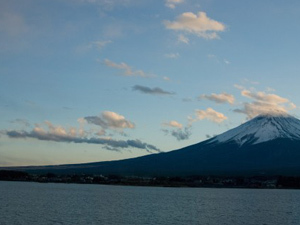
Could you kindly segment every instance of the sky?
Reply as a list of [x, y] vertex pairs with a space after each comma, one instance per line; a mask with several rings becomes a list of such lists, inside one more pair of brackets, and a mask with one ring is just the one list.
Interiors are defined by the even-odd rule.
[[300, 62], [300, 2], [295, 0], [284, 1], [278, 0], [247, 1], [235, 0], [38, 0], [1, 0], [0, 8], [0, 166], [48, 165], [91, 162], [124, 159], [179, 149], [205, 140], [235, 127], [260, 114], [288, 113], [300, 118]]

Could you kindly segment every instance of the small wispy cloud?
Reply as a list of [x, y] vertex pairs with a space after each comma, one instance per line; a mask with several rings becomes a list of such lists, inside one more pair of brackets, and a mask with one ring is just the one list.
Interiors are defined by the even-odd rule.
[[208, 54], [207, 57], [209, 59], [216, 62], [221, 64], [222, 63], [228, 65], [232, 63], [228, 60], [226, 59], [223, 59], [214, 54]]
[[231, 64], [229, 63], [231, 62], [226, 59], [224, 59], [224, 63], [227, 64]]
[[100, 50], [101, 49], [107, 45], [113, 42], [110, 40], [106, 40], [108, 41], [96, 41], [91, 43], [91, 45], [96, 47]]
[[123, 131], [125, 129], [131, 129], [135, 128], [135, 124], [132, 122], [126, 119], [124, 116], [114, 112], [108, 111], [104, 111], [98, 116], [88, 116], [83, 118], [88, 122], [88, 123], [100, 126], [101, 127], [104, 129], [121, 130]]
[[138, 85], [136, 85], [132, 87], [132, 90], [141, 92], [141, 93], [153, 95], [173, 95], [176, 93], [172, 92], [166, 91], [158, 87], [152, 88], [151, 88], [144, 86]]
[[28, 120], [24, 119], [16, 119], [11, 121], [10, 122], [10, 123], [18, 125], [25, 127], [29, 127], [30, 126], [30, 122], [29, 124]]
[[179, 141], [186, 140], [192, 135], [191, 130], [191, 125], [185, 126], [185, 127], [180, 123], [175, 120], [172, 120], [168, 122], [163, 122], [161, 125], [165, 128], [161, 129], [166, 135], [170, 135], [174, 137]]
[[196, 117], [195, 121], [200, 120], [206, 119], [216, 123], [220, 123], [228, 119], [223, 113], [218, 112], [211, 108], [207, 108], [206, 110], [195, 110]]
[[178, 122], [174, 120], [171, 121], [162, 123], [163, 126], [171, 127], [175, 128], [179, 128], [179, 129], [183, 128], [183, 125]]
[[103, 41], [104, 40], [99, 40], [97, 41], [93, 41], [87, 44], [80, 46], [76, 48], [77, 52], [82, 53], [89, 51], [93, 49], [101, 50], [109, 44], [113, 43], [112, 42], [111, 40], [107, 40]]
[[199, 37], [207, 39], [215, 39], [219, 38], [218, 33], [219, 32], [225, 31], [225, 25], [222, 23], [207, 17], [206, 13], [201, 11], [197, 13], [199, 14], [195, 14], [191, 12], [186, 12], [182, 14], [174, 21], [164, 21], [164, 24], [167, 29], [170, 29], [176, 31], [183, 32], [186, 34], [193, 34]]
[[191, 135], [192, 134], [190, 129], [192, 128], [188, 127], [185, 127], [184, 129], [180, 129], [174, 130], [171, 131], [171, 135], [173, 136], [179, 141], [185, 140], [189, 139], [189, 138]]
[[170, 135], [174, 137], [179, 141], [188, 140], [192, 134], [191, 131], [191, 127], [186, 127], [182, 129], [178, 128], [179, 129], [164, 129], [160, 130], [163, 131], [166, 135]]
[[172, 80], [168, 77], [166, 76], [165, 75], [162, 79], [166, 81], [170, 81]]
[[185, 102], [192, 102], [194, 100], [191, 98], [183, 98], [182, 101]]
[[234, 104], [235, 100], [234, 96], [230, 94], [223, 92], [225, 93], [217, 94], [213, 93], [210, 95], [208, 95], [204, 94], [199, 96], [198, 99], [199, 100], [205, 99], [216, 102], [217, 103], [225, 103]]
[[125, 76], [129, 76], [146, 77], [152, 77], [144, 72], [145, 71], [139, 70], [135, 70], [130, 66], [123, 62], [119, 63], [119, 64], [112, 61], [108, 59], [105, 59], [104, 62], [105, 65], [109, 67], [110, 67], [123, 71], [122, 75]]
[[181, 55], [178, 53], [169, 53], [164, 55], [166, 56], [164, 57], [168, 58], [175, 59], [179, 57]]
[[189, 38], [182, 34], [181, 34], [179, 35], [178, 36], [178, 41], [186, 44], [189, 44]]
[[169, 8], [173, 9], [177, 6], [176, 5], [180, 4], [184, 2], [184, 0], [166, 0], [165, 2], [165, 6]]

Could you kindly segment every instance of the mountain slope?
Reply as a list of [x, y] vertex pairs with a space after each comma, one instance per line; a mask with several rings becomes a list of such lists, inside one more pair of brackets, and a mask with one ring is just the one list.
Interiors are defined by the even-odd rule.
[[40, 167], [27, 167], [22, 169], [30, 172], [37, 172], [42, 173], [46, 172], [63, 173], [112, 174], [146, 176], [172, 176], [195, 175], [300, 175], [300, 121], [292, 116], [286, 115], [263, 115], [255, 118], [235, 128], [213, 138], [203, 142], [177, 150], [165, 153], [154, 154], [146, 156], [124, 160], [83, 164]]

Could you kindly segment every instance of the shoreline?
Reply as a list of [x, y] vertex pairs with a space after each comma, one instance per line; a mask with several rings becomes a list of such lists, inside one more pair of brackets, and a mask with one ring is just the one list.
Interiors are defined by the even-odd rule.
[[260, 176], [248, 177], [236, 176], [238, 177], [230, 176], [197, 176], [179, 177], [180, 176], [173, 177], [145, 177], [129, 176], [107, 175], [108, 176], [101, 175], [75, 174], [63, 175], [59, 175], [51, 173], [43, 174], [31, 174], [20, 171], [16, 171], [0, 170], [0, 181], [9, 181], [28, 182], [47, 183], [94, 184], [107, 185], [153, 187], [165, 187], [188, 188], [228, 188], [251, 189], [300, 189], [300, 177], [286, 176]]

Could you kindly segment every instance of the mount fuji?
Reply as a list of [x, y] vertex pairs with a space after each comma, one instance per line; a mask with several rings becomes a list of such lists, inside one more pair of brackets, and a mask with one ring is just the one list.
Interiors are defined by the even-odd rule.
[[39, 167], [26, 167], [28, 172], [43, 172], [63, 173], [110, 174], [144, 176], [178, 176], [201, 175], [240, 175], [244, 176], [251, 175], [300, 175], [300, 121], [294, 117], [283, 113], [274, 115], [270, 114], [258, 116], [239, 126], [224, 133], [202, 142], [181, 149], [168, 152], [149, 155], [141, 157], [115, 161], [99, 162], [83, 164], [66, 165]]
[[257, 117], [249, 121], [234, 129], [228, 131], [211, 139], [210, 143], [216, 142], [220, 144], [220, 143], [224, 143], [234, 141], [240, 146], [245, 145], [252, 145], [270, 141], [277, 139], [281, 139], [300, 140], [300, 120], [287, 114], [282, 113], [273, 115], [269, 114], [257, 116]]

